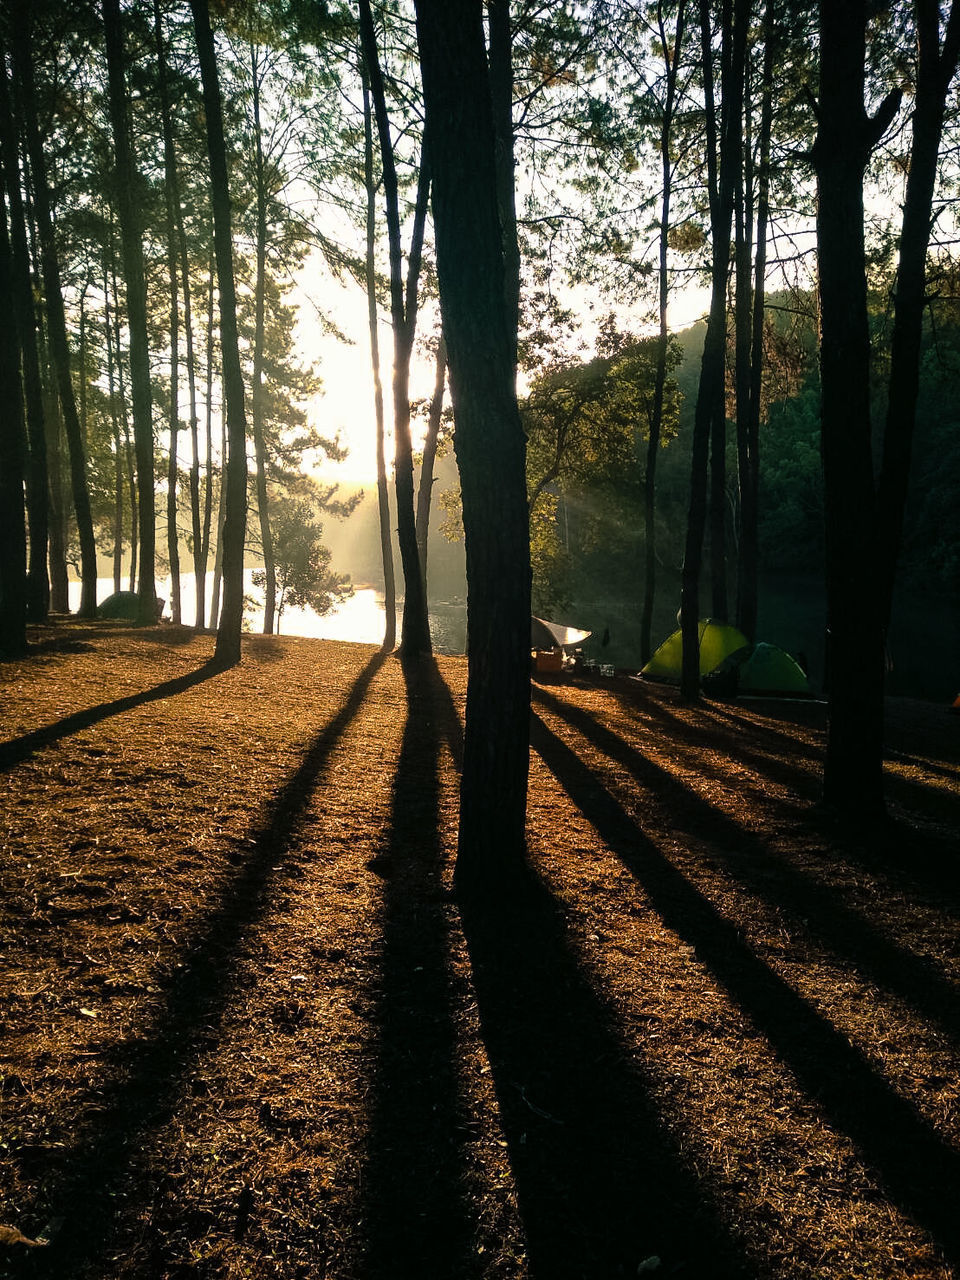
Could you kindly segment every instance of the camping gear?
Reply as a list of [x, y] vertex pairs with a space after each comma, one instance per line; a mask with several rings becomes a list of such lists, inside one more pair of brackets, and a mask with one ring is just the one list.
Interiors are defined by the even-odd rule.
[[[699, 620], [699, 670], [701, 676], [709, 674], [734, 652], [748, 646], [748, 640], [738, 629], [728, 624], [710, 619]], [[642, 677], [665, 682], [678, 683], [681, 677], [682, 661], [682, 633], [679, 628], [663, 642], [640, 672]]]
[[575, 647], [592, 634], [589, 630], [580, 630], [531, 616], [531, 648], [539, 650], [565, 649]]
[[799, 663], [783, 649], [771, 643], [760, 642], [752, 646], [748, 645], [732, 654], [703, 680], [704, 691], [721, 697], [741, 695], [795, 697], [813, 697], [813, 691]]

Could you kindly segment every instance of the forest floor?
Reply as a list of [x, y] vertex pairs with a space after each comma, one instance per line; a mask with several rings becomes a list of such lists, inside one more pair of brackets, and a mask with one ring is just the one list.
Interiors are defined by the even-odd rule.
[[822, 708], [809, 704], [681, 704], [672, 691], [622, 679], [533, 686], [528, 884], [495, 909], [460, 911], [452, 883], [465, 660], [407, 663], [362, 645], [251, 636], [236, 669], [211, 670], [212, 638], [177, 629], [69, 622], [39, 630], [29, 658], [0, 666], [0, 1275], [88, 1280], [252, 1277], [256, 1280], [608, 1280], [631, 1276], [946, 1280], [960, 1268], [960, 718], [933, 704], [890, 702], [887, 769], [890, 822], [878, 831], [836, 828], [815, 808], [822, 747]]

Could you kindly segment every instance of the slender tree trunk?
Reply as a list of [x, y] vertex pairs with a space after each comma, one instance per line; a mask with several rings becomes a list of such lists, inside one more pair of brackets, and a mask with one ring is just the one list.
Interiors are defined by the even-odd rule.
[[119, 0], [102, 0], [102, 6], [108, 70], [110, 109], [116, 166], [117, 203], [130, 349], [130, 381], [138, 484], [140, 547], [139, 555], [138, 618], [143, 625], [156, 622], [154, 457], [150, 368], [141, 221], [137, 201], [140, 183], [133, 154], [125, 78], [123, 35]]
[[[205, 583], [210, 549], [212, 518], [214, 475], [213, 450], [213, 424], [214, 320], [215, 263], [211, 246], [207, 303], [207, 321], [205, 429], [206, 480], [203, 506], [202, 551], [197, 570], [198, 581], [203, 581], [198, 588], [197, 603], [197, 627], [205, 626]], [[215, 627], [218, 614], [219, 590], [218, 586], [217, 603], [212, 605], [210, 627]], [[219, 548], [220, 536], [220, 514], [218, 510], [217, 543]], [[224, 447], [222, 458], [227, 454]], [[219, 575], [214, 576], [219, 584]]]
[[192, 304], [187, 247], [182, 210], [178, 207], [177, 218], [184, 311], [184, 326], [190, 417], [191, 462], [189, 474], [189, 489], [195, 587], [195, 626], [202, 629], [204, 608], [206, 558], [202, 546], [203, 534], [201, 518], [199, 428], [195, 354], [193, 332]]
[[[691, 473], [691, 491], [681, 589], [681, 627], [683, 635], [681, 694], [687, 700], [699, 697], [699, 587], [706, 516], [707, 466], [713, 424], [724, 394], [726, 332], [726, 289], [730, 249], [730, 235], [739, 144], [748, 8], [747, 0], [734, 0], [733, 6], [725, 2], [723, 10], [723, 59], [729, 69], [723, 84], [723, 119], [715, 200], [711, 191], [712, 287], [711, 301], [695, 410]], [[700, 9], [705, 81], [710, 87], [708, 95], [708, 125], [715, 136], [715, 125], [709, 126], [712, 109], [712, 47], [709, 3], [701, 0]]]
[[391, 652], [396, 645], [396, 593], [389, 500], [389, 492], [386, 469], [384, 435], [384, 402], [380, 366], [376, 270], [375, 261], [376, 217], [376, 185], [374, 180], [371, 105], [365, 65], [361, 59], [365, 148], [364, 155], [366, 198], [366, 247], [365, 268], [376, 430], [376, 456], [379, 526], [384, 582], [385, 627], [383, 649]]
[[441, 303], [456, 423], [456, 453], [460, 470], [467, 563], [468, 615], [468, 685], [457, 866], [458, 885], [466, 892], [489, 890], [494, 897], [524, 861], [529, 719], [530, 572], [524, 438], [516, 397], [512, 354], [516, 337], [506, 318], [502, 239], [496, 197], [495, 145], [480, 0], [417, 0], [416, 11], [428, 134], [433, 158], [433, 209]]
[[824, 800], [835, 809], [867, 820], [882, 815], [883, 644], [878, 587], [876, 502], [873, 477], [869, 389], [870, 355], [864, 244], [863, 176], [870, 152], [899, 105], [899, 92], [888, 97], [872, 121], [864, 110], [865, 0], [850, 0], [842, 6], [822, 0], [820, 12], [820, 93], [817, 136], [813, 152], [817, 181], [817, 235], [819, 282], [821, 406], [828, 628], [828, 737], [824, 776]]
[[117, 281], [115, 244], [113, 237], [113, 225], [111, 220], [109, 239], [112, 293], [114, 301], [113, 312], [113, 331], [120, 423], [122, 427], [123, 451], [130, 509], [130, 548], [129, 589], [132, 593], [136, 590], [139, 546], [138, 493], [137, 487], [135, 450], [130, 428], [122, 352], [119, 307], [119, 290]]
[[[3, 305], [0, 309], [0, 654], [18, 656], [26, 652], [27, 590], [27, 560], [24, 489], [26, 474], [26, 434], [20, 368], [20, 347], [15, 313], [11, 307]], [[0, 298], [8, 299], [13, 291], [13, 264], [7, 230], [6, 209], [0, 187]]]
[[87, 479], [86, 452], [74, 395], [59, 265], [56, 249], [45, 160], [37, 119], [29, 22], [25, 0], [17, 0], [13, 13], [13, 54], [33, 186], [33, 205], [40, 248], [49, 339], [61, 410], [69, 449], [71, 486], [81, 554], [81, 595], [79, 615], [92, 618], [96, 612], [97, 559]]
[[880, 540], [880, 574], [881, 626], [888, 628], [907, 497], [918, 394], [927, 253], [932, 223], [931, 214], [944, 121], [946, 94], [956, 71], [960, 44], [960, 4], [951, 4], [942, 53], [940, 43], [940, 5], [934, 0], [915, 0], [918, 47], [918, 71], [913, 114], [911, 149], [899, 249], [887, 408], [878, 496], [878, 524]]
[[764, 22], [764, 50], [762, 76], [756, 228], [756, 245], [754, 255], [753, 311], [751, 325], [750, 366], [744, 453], [741, 466], [740, 518], [740, 572], [738, 594], [738, 626], [751, 641], [756, 638], [759, 595], [759, 441], [763, 364], [763, 342], [765, 315], [765, 287], [773, 97], [773, 75], [775, 43], [774, 0], [767, 0]]
[[122, 580], [123, 523], [124, 512], [123, 493], [123, 449], [121, 437], [119, 416], [117, 411], [112, 329], [112, 323], [110, 311], [108, 278], [105, 253], [104, 269], [105, 334], [107, 355], [108, 393], [114, 446], [114, 479], [115, 483], [114, 514], [113, 584], [115, 594], [121, 590]]
[[159, 0], [154, 0], [153, 11], [164, 162], [164, 191], [166, 222], [167, 266], [169, 285], [170, 376], [169, 447], [167, 497], [167, 542], [171, 581], [171, 613], [173, 622], [178, 625], [182, 622], [179, 542], [177, 515], [179, 400], [180, 289], [178, 270], [177, 220], [179, 215], [179, 183], [169, 97], [167, 61], [162, 28]]
[[654, 393], [649, 422], [644, 483], [644, 553], [645, 557], [644, 598], [641, 625], [641, 663], [646, 664], [652, 652], [651, 634], [656, 588], [656, 470], [661, 439], [669, 345], [668, 312], [669, 286], [668, 257], [673, 171], [671, 144], [677, 81], [684, 32], [685, 2], [680, 0], [677, 10], [672, 56], [663, 15], [663, 4], [659, 3], [657, 9], [660, 39], [664, 52], [666, 76], [666, 89], [660, 136], [660, 153], [662, 186], [659, 242], [658, 289], [659, 338], [655, 371]]
[[230, 198], [220, 88], [207, 0], [190, 0], [203, 88], [209, 157], [216, 260], [219, 286], [221, 350], [226, 408], [228, 450], [223, 547], [223, 607], [216, 641], [215, 662], [224, 667], [240, 661], [243, 608], [243, 573], [247, 493], [246, 422], [243, 379], [239, 353], [232, 245]]
[[43, 343], [45, 378], [44, 415], [48, 464], [49, 502], [49, 540], [48, 545], [51, 594], [50, 607], [54, 613], [69, 613], [69, 578], [67, 560], [67, 500], [64, 492], [63, 427], [54, 376], [48, 351]]
[[11, 292], [21, 357], [22, 383], [25, 406], [28, 450], [26, 464], [26, 504], [29, 534], [29, 553], [27, 583], [27, 618], [33, 622], [46, 622], [50, 605], [50, 587], [47, 563], [49, 528], [48, 468], [43, 410], [43, 393], [38, 349], [37, 320], [32, 289], [26, 217], [22, 196], [17, 137], [4, 47], [0, 44], [0, 145], [3, 161], [3, 187], [6, 192], [10, 220]]
[[224, 529], [226, 518], [226, 509], [227, 461], [229, 444], [226, 417], [223, 413], [221, 419], [221, 446], [220, 450], [221, 462], [217, 517], [217, 535], [214, 559], [214, 577], [212, 587], [211, 614], [211, 627], [219, 628], [221, 613], [221, 592], [223, 580]]
[[115, 594], [121, 590], [122, 576], [123, 522], [123, 474], [122, 445], [116, 399], [116, 386], [109, 279], [109, 249], [105, 245], [103, 259], [104, 329], [107, 364], [108, 400], [114, 447], [114, 479], [115, 483], [113, 539], [113, 587]]
[[417, 541], [422, 574], [426, 590], [429, 523], [439, 431], [442, 415], [447, 363], [445, 342], [441, 334], [438, 342], [435, 363], [435, 382], [428, 413], [428, 424], [425, 438], [417, 497], [416, 524]]
[[263, 633], [269, 635], [274, 631], [276, 611], [277, 579], [269, 515], [266, 467], [266, 448], [263, 415], [263, 370], [264, 354], [267, 228], [266, 189], [260, 107], [260, 75], [255, 48], [251, 42], [250, 53], [253, 93], [253, 116], [255, 148], [256, 236], [255, 323], [252, 392], [252, 421], [256, 466], [256, 489], [265, 574], [265, 599]]
[[[735, 283], [734, 327], [734, 382], [736, 430], [738, 498], [737, 525], [738, 529], [737, 580], [738, 623], [743, 630], [743, 612], [740, 606], [744, 596], [744, 584], [748, 576], [755, 582], [756, 572], [754, 548], [744, 536], [745, 530], [754, 523], [753, 506], [754, 490], [749, 443], [753, 306], [753, 248], [755, 191], [752, 158], [752, 122], [748, 58], [746, 66], [748, 80], [745, 89], [741, 154], [735, 187], [734, 279]], [[755, 621], [746, 633], [749, 640], [754, 640]]]
[[416, 244], [418, 220], [421, 243], [423, 230], [421, 203], [424, 209], [429, 182], [427, 167], [427, 128], [424, 132], [414, 236], [408, 268], [407, 293], [404, 297], [397, 175], [383, 83], [369, 0], [359, 0], [361, 40], [379, 138], [389, 246], [391, 309], [394, 343], [393, 391], [395, 452], [395, 489], [397, 502], [398, 538], [404, 581], [404, 599], [401, 648], [408, 657], [432, 651], [427, 606], [416, 541], [412, 448], [409, 423], [409, 368], [415, 332], [417, 281], [419, 270], [419, 250]]

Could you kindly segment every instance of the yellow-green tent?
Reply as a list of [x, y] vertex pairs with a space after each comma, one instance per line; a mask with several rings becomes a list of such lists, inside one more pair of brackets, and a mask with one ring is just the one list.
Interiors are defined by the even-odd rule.
[[[699, 623], [699, 669], [701, 676], [709, 674], [732, 653], [748, 645], [747, 638], [734, 626], [709, 619], [701, 619]], [[661, 644], [641, 671], [641, 675], [651, 679], [674, 683], [680, 681], [682, 662], [682, 632], [678, 629]]]

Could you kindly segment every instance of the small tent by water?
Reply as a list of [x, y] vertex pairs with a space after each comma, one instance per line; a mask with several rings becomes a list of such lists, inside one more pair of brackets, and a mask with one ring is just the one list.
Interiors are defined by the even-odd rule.
[[132, 591], [120, 591], [112, 594], [103, 600], [97, 608], [97, 616], [108, 619], [120, 619], [136, 621], [139, 614], [139, 598], [137, 593]]
[[771, 643], [761, 642], [733, 653], [704, 681], [705, 692], [715, 692], [721, 696], [735, 694], [759, 696], [813, 697], [813, 691], [805, 674], [797, 661], [783, 649]]
[[[703, 619], [698, 622], [699, 636], [700, 676], [709, 674], [732, 654], [748, 645], [747, 639], [741, 631], [729, 624], [708, 619]], [[642, 669], [640, 675], [650, 679], [674, 683], [680, 682], [682, 665], [682, 633], [679, 628], [665, 640]]]
[[[137, 621], [139, 617], [139, 597], [136, 592], [123, 590], [114, 593], [104, 599], [97, 608], [97, 616], [107, 619]], [[156, 620], [159, 621], [163, 611], [165, 602], [161, 597], [156, 597]]]

